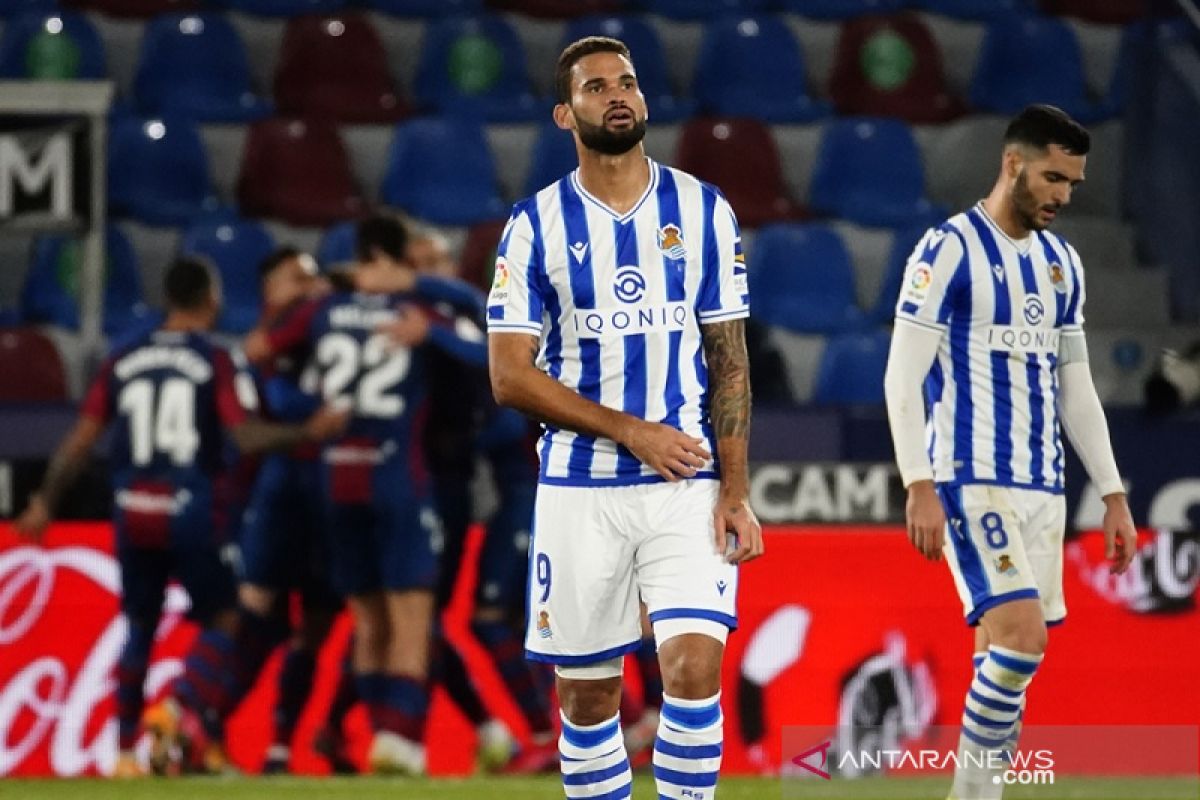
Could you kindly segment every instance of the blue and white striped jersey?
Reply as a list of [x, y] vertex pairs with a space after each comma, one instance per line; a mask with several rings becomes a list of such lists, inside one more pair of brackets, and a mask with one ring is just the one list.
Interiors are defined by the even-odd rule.
[[[576, 171], [516, 205], [501, 240], [488, 308], [489, 332], [521, 332], [540, 337], [538, 367], [585, 398], [647, 420], [665, 423], [704, 440], [710, 452], [716, 453], [709, 416], [708, 380], [699, 326], [748, 316], [746, 269], [735, 214], [719, 191], [688, 174], [650, 161], [651, 180], [644, 195], [631, 211], [620, 216], [585, 191]], [[540, 449], [542, 483], [564, 485], [624, 485], [655, 482], [663, 479], [614, 442], [546, 426]], [[719, 466], [710, 462], [697, 477], [717, 478]]]
[[1064, 239], [1047, 231], [1035, 232], [1022, 242], [1013, 241], [989, 217], [981, 203], [926, 233], [909, 259], [896, 310], [897, 323], [928, 327], [944, 333], [937, 356], [924, 385], [928, 414], [927, 439], [936, 482], [983, 483], [1030, 488], [1058, 493], [1063, 491], [1063, 451], [1058, 414], [1060, 348], [1064, 337], [1083, 335], [1084, 280], [1079, 255]]

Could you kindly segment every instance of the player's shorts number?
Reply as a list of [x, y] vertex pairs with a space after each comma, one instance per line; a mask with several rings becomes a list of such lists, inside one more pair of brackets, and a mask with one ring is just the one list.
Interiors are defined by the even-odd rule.
[[374, 334], [364, 344], [345, 333], [331, 333], [321, 338], [317, 351], [317, 360], [324, 371], [324, 399], [331, 400], [344, 396], [357, 376], [357, 386], [354, 392], [354, 409], [357, 414], [368, 417], [393, 418], [402, 415], [405, 410], [405, 398], [393, 391], [406, 376], [411, 366], [411, 351], [406, 348], [393, 346], [385, 334]]
[[136, 379], [123, 388], [118, 399], [119, 412], [127, 417], [132, 461], [137, 466], [145, 466], [151, 462], [156, 451], [167, 454], [175, 466], [186, 466], [192, 463], [200, 443], [200, 438], [195, 425], [195, 385], [185, 378], [167, 378], [158, 388], [150, 379]]
[[547, 601], [550, 592], [552, 579], [551, 563], [549, 557], [544, 553], [539, 553], [536, 557], [536, 576], [538, 584], [542, 590], [542, 594], [538, 602], [543, 603]]
[[982, 516], [980, 522], [983, 529], [988, 546], [994, 549], [1000, 549], [1008, 545], [1008, 535], [1003, 526], [1003, 518], [996, 512], [988, 512]]

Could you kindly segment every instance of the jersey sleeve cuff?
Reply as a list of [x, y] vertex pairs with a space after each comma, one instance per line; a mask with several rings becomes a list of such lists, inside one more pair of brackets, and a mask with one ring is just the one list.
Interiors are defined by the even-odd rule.
[[488, 326], [488, 332], [507, 333], [526, 333], [535, 336], [541, 336], [543, 329], [542, 323], [523, 323], [496, 321], [489, 321]]
[[697, 314], [698, 319], [701, 324], [708, 324], [746, 318], [749, 317], [749, 309], [746, 305], [740, 308], [729, 310], [720, 309], [711, 311], [702, 311]]
[[933, 472], [929, 465], [920, 465], [903, 468], [900, 469], [902, 484], [906, 489], [914, 483], [925, 480], [933, 481], [934, 477]]

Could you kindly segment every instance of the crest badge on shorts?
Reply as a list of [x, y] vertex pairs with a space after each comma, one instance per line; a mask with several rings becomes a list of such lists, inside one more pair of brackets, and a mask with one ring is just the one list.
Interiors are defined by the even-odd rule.
[[550, 625], [548, 612], [544, 610], [538, 613], [537, 624], [537, 630], [540, 637], [544, 639], [552, 638], [553, 634]]
[[673, 260], [686, 260], [687, 252], [680, 228], [672, 223], [668, 223], [658, 230], [658, 242], [660, 249], [665, 256]]

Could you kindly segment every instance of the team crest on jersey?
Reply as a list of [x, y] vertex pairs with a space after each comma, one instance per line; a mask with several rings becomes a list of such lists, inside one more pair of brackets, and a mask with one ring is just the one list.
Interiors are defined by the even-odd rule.
[[544, 639], [550, 639], [553, 635], [550, 624], [548, 612], [544, 610], [539, 612], [537, 620], [537, 630], [540, 637]]
[[999, 573], [1008, 577], [1013, 577], [1018, 574], [1018, 570], [1012, 562], [1009, 555], [1005, 554], [999, 556], [994, 562], [994, 566]]
[[673, 224], [667, 224], [658, 230], [658, 241], [660, 249], [668, 258], [675, 260], [684, 260], [687, 255], [686, 247], [682, 237], [681, 229]]
[[1056, 262], [1049, 265], [1049, 273], [1052, 284], [1056, 292], [1064, 295], [1067, 291], [1064, 272], [1062, 266]]

